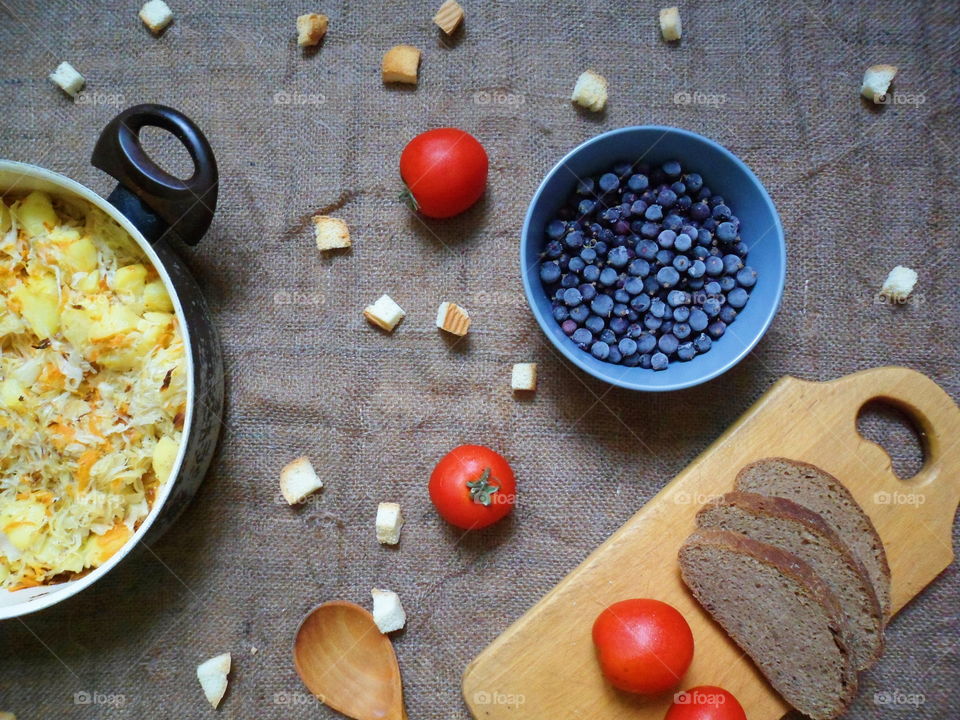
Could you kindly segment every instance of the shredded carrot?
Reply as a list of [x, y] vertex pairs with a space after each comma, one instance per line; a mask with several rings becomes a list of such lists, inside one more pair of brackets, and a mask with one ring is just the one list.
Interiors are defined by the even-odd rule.
[[96, 541], [102, 550], [99, 560], [100, 563], [105, 562], [122, 547], [133, 534], [122, 522], [118, 521], [113, 527], [101, 536], [97, 537]]
[[13, 592], [18, 590], [30, 588], [38, 586], [42, 584], [37, 580], [32, 578], [23, 578], [18, 584], [9, 589]]
[[89, 485], [91, 468], [100, 457], [96, 450], [91, 448], [85, 451], [78, 460], [78, 467], [76, 475], [78, 488], [80, 493], [84, 493]]

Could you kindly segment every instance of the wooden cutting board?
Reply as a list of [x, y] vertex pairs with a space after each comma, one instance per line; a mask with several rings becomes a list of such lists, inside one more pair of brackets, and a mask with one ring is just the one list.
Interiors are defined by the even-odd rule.
[[[813, 463], [841, 479], [874, 522], [885, 546], [892, 573], [892, 606], [896, 613], [952, 562], [951, 529], [960, 494], [960, 411], [950, 397], [928, 377], [906, 368], [884, 366], [825, 383], [809, 382], [783, 377], [729, 429], [530, 610], [501, 635], [467, 667], [462, 681], [465, 701], [477, 719], [521, 718], [525, 720], [608, 719], [662, 720], [673, 695], [645, 699], [616, 691], [602, 680], [594, 654], [590, 628], [599, 611], [617, 600], [640, 597], [658, 598], [677, 607], [689, 621], [695, 640], [695, 657], [680, 689], [705, 684], [722, 686], [738, 697], [751, 720], [775, 720], [790, 710], [741, 651], [694, 601], [680, 578], [676, 556], [681, 543], [695, 527], [694, 515], [706, 500], [733, 490], [736, 473], [746, 464], [765, 457], [781, 456]], [[887, 401], [910, 414], [924, 437], [925, 462], [920, 472], [906, 483], [896, 478], [885, 450], [858, 434], [855, 422], [864, 403], [876, 399]], [[888, 632], [898, 632], [895, 621]]]

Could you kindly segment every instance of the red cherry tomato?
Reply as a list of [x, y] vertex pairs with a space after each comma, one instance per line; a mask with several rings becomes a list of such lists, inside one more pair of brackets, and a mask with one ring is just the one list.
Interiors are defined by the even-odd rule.
[[604, 676], [617, 688], [633, 693], [654, 694], [668, 690], [676, 686], [688, 668], [692, 659], [694, 646], [692, 632], [682, 614], [669, 604], [653, 599], [631, 599], [612, 604], [598, 616], [593, 626], [593, 639]]
[[422, 133], [409, 142], [400, 156], [400, 173], [409, 196], [422, 214], [432, 218], [445, 218], [454, 216], [470, 208], [482, 195], [485, 189], [488, 171], [488, 157], [482, 145], [470, 134], [455, 128], [440, 128]]
[[673, 703], [665, 716], [664, 720], [746, 720], [746, 715], [742, 707], [733, 694], [722, 688], [714, 686], [698, 686], [677, 694]]
[[516, 500], [516, 481], [512, 469], [502, 456], [486, 447], [475, 445], [464, 445], [454, 449], [441, 459], [432, 472], [429, 482], [430, 497], [438, 512], [447, 522], [466, 530], [482, 528], [500, 520], [511, 512]]

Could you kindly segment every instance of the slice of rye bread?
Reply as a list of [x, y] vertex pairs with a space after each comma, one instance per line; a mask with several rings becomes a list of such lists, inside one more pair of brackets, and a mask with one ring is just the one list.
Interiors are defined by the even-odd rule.
[[890, 616], [891, 609], [890, 586], [890, 571], [883, 544], [872, 522], [846, 488], [838, 479], [813, 465], [784, 458], [767, 458], [748, 465], [739, 472], [736, 481], [736, 490], [789, 499], [819, 514], [836, 532], [863, 564], [871, 580], [886, 621]]
[[807, 564], [830, 589], [838, 601], [844, 618], [844, 640], [852, 655], [855, 666], [861, 671], [875, 662], [883, 649], [883, 615], [868, 575], [860, 562], [841, 539], [818, 514], [787, 499], [748, 493], [733, 492], [703, 508], [697, 515], [698, 527], [725, 530], [740, 533], [755, 540], [772, 545], [795, 555]]
[[772, 546], [729, 531], [700, 529], [691, 534], [680, 549], [679, 558], [682, 578], [698, 601], [746, 653], [784, 699], [795, 708], [814, 720], [829, 720], [841, 715], [857, 691], [857, 672], [841, 636], [843, 618], [836, 598], [809, 566], [794, 555]]

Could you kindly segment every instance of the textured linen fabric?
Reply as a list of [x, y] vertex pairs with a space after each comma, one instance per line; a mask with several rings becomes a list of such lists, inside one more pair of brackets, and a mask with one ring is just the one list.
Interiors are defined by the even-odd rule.
[[[182, 252], [206, 292], [221, 332], [227, 368], [228, 404], [218, 457], [195, 500], [172, 530], [83, 594], [46, 612], [0, 623], [0, 708], [28, 718], [182, 718], [209, 714], [194, 674], [197, 663], [223, 651], [234, 653], [231, 681], [219, 718], [334, 718], [305, 694], [291, 663], [292, 637], [303, 614], [322, 601], [341, 598], [369, 606], [372, 586], [398, 590], [409, 615], [407, 630], [394, 635], [411, 719], [467, 718], [459, 681], [467, 662], [589, 553], [784, 374], [822, 381], [888, 362], [918, 368], [960, 398], [957, 313], [960, 120], [960, 9], [955, 2], [696, 1], [680, 3], [685, 37], [675, 46], [661, 42], [654, 3], [465, 1], [466, 28], [450, 41], [430, 23], [438, 2], [298, 2], [169, 0], [176, 20], [160, 37], [152, 37], [136, 16], [140, 1], [0, 0], [0, 157], [50, 167], [106, 195], [115, 183], [87, 163], [95, 138], [116, 111], [139, 102], [162, 102], [184, 111], [205, 131], [220, 161], [220, 202], [213, 226], [198, 248]], [[525, 304], [518, 272], [518, 237], [527, 204], [544, 173], [570, 148], [603, 130], [645, 123], [676, 125], [713, 137], [743, 158], [766, 184], [786, 228], [790, 263], [782, 309], [757, 350], [720, 380], [679, 393], [644, 395], [608, 387], [568, 366], [545, 341]], [[960, 577], [954, 564], [893, 621], [882, 661], [866, 675], [849, 718], [954, 718], [960, 694]], [[488, 194], [475, 208], [453, 220], [425, 223], [399, 203], [398, 153], [413, 135], [437, 125], [463, 127], [483, 141], [491, 160]], [[465, 441], [491, 445], [513, 462], [522, 498], [513, 517], [490, 530], [463, 535], [442, 522], [429, 504], [425, 482], [436, 459]], [[327, 486], [296, 509], [283, 504], [276, 483], [281, 466], [302, 453], [310, 456]], [[400, 42], [424, 51], [418, 88], [384, 88], [378, 72], [382, 53]], [[308, 217], [325, 207], [350, 223], [353, 250], [322, 257], [315, 249]], [[876, 62], [898, 65], [897, 102], [875, 110], [857, 97], [864, 69]], [[576, 77], [589, 66], [609, 78], [610, 102], [602, 115], [577, 111], [568, 101]], [[883, 412], [865, 420], [865, 431], [886, 442], [900, 467], [917, 467], [915, 442]], [[896, 309], [875, 300], [886, 273], [899, 263], [920, 273], [915, 301]], [[408, 520], [399, 548], [380, 548], [373, 533], [377, 502], [399, 501]], [[392, 336], [367, 326], [361, 309], [386, 292], [409, 313]], [[474, 321], [470, 335], [459, 341], [440, 336], [432, 321], [442, 300], [464, 304]], [[330, 15], [329, 35], [315, 52], [295, 47], [295, 16], [311, 10]], [[70, 101], [46, 77], [64, 59], [88, 79], [83, 101]], [[531, 399], [514, 399], [509, 389], [511, 364], [538, 361], [540, 388]], [[174, 170], [186, 164], [161, 133], [147, 133], [149, 147]]]

